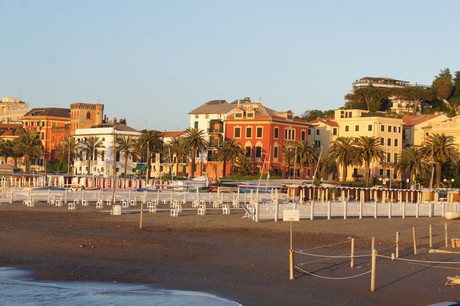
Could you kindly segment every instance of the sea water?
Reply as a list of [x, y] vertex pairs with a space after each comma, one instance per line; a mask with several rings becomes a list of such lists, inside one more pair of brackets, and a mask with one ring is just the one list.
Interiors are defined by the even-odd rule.
[[82, 282], [61, 282], [41, 281], [33, 280], [27, 271], [20, 270], [8, 267], [0, 268], [0, 301], [1, 305], [117, 305], [185, 305], [198, 305], [202, 306], [211, 305], [231, 306], [242, 305], [233, 301], [226, 300], [213, 295], [199, 292], [187, 291], [155, 289], [148, 285], [136, 285], [124, 283]]

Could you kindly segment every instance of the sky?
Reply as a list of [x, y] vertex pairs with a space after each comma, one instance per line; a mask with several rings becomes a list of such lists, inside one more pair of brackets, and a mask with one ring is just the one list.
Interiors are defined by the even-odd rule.
[[344, 106], [344, 97], [351, 89], [352, 82], [364, 76], [382, 76], [429, 85], [442, 69], [449, 68], [452, 73], [460, 69], [460, 41], [458, 37], [460, 1], [452, 0], [361, 1], [351, 0], [298, 1], [282, 0], [56, 0], [0, 0], [1, 23], [0, 30], [0, 97], [20, 97], [30, 107], [58, 107], [69, 108], [71, 103], [104, 103], [107, 118], [126, 118], [129, 126], [139, 129], [182, 130], [189, 126], [189, 112], [210, 100], [226, 100], [230, 102], [246, 97], [279, 111], [293, 110], [296, 116], [313, 109], [326, 110]]

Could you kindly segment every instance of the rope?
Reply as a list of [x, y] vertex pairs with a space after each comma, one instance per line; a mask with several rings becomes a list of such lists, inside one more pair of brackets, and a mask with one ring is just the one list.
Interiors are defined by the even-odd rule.
[[[302, 251], [294, 251], [294, 253], [315, 257], [326, 258], [333, 258], [337, 259], [350, 258], [350, 255], [334, 255], [336, 256], [330, 255], [322, 255], [318, 254], [306, 253]], [[365, 254], [367, 255], [358, 255], [352, 256], [355, 258], [369, 257], [372, 255], [368, 254]]]
[[295, 266], [296, 269], [304, 273], [318, 278], [332, 280], [344, 280], [356, 278], [363, 276], [372, 272], [372, 270], [367, 271], [363, 273], [357, 275], [345, 277], [331, 277], [321, 276], [310, 272], [300, 268], [297, 266]]
[[[411, 259], [399, 258], [395, 258], [395, 260], [405, 261], [410, 262], [423, 263], [440, 264], [460, 264], [460, 262], [451, 262], [435, 261], [419, 260]], [[377, 257], [385, 258], [390, 259], [391, 259], [391, 257], [383, 255], [377, 255]]]
[[[320, 246], [306, 249], [307, 250], [313, 250], [317, 249], [324, 248], [337, 245], [342, 244], [349, 243], [350, 241], [351, 240], [348, 240], [340, 242], [327, 245]], [[302, 251], [301, 249], [300, 251]]]

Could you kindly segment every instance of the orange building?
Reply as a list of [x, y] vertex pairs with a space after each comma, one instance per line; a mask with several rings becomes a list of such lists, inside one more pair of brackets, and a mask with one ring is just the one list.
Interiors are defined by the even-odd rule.
[[[310, 126], [305, 120], [295, 119], [293, 111], [277, 111], [264, 106], [261, 102], [252, 102], [249, 100], [239, 101], [233, 113], [226, 118], [225, 138], [235, 140], [241, 143], [241, 147], [245, 150], [246, 156], [251, 162], [254, 171], [260, 173], [266, 173], [269, 171], [274, 174], [293, 177], [300, 178], [300, 173], [304, 173], [306, 177], [311, 177], [313, 173], [310, 168], [305, 168], [303, 172], [298, 169], [294, 172], [294, 168], [289, 166], [285, 160], [281, 150], [284, 143], [291, 141], [308, 141], [308, 130]], [[231, 169], [226, 169], [227, 174]]]
[[52, 157], [52, 154], [58, 143], [65, 139], [70, 133], [70, 109], [64, 108], [34, 108], [24, 115], [22, 121], [24, 129], [35, 129], [39, 134], [44, 147], [44, 157], [45, 161], [50, 161]]

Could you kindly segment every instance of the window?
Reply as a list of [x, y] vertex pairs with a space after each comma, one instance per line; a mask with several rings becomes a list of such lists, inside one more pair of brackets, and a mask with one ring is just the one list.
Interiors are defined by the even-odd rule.
[[398, 153], [394, 153], [394, 162], [396, 163], [398, 159]]
[[384, 169], [379, 169], [379, 175], [382, 176], [383, 176], [384, 172]]
[[45, 121], [42, 121], [41, 124], [43, 128], [45, 125]]
[[359, 125], [355, 125], [355, 131], [359, 131]]
[[312, 135], [312, 129], [308, 129], [308, 135]]
[[307, 131], [303, 130], [301, 132], [301, 139], [302, 141], [306, 141], [306, 132]]
[[337, 128], [333, 128], [333, 135], [336, 136], [337, 134]]
[[277, 139], [279, 138], [279, 129], [280, 128], [276, 127], [274, 129], [274, 138]]
[[241, 128], [239, 127], [235, 127], [234, 130], [234, 137], [236, 138], [240, 138], [241, 136]]
[[398, 127], [398, 133], [401, 133], [401, 127]]
[[321, 144], [320, 140], [315, 140], [315, 147], [320, 147], [321, 145]]
[[251, 147], [246, 147], [245, 149], [246, 151], [246, 155], [245, 153], [246, 157], [251, 157]]
[[385, 126], [383, 125], [381, 125], [381, 131], [384, 132], [385, 130]]
[[387, 146], [391, 146], [391, 138], [388, 138], [387, 141]]
[[88, 111], [86, 115], [86, 119], [91, 119], [91, 113]]
[[393, 127], [393, 132], [396, 133], [398, 132], [398, 127], [396, 126]]
[[246, 130], [246, 138], [251, 138], [252, 136], [252, 127], [247, 127]]
[[349, 131], [349, 127], [347, 124], [345, 127], [345, 132], [348, 132]]
[[255, 157], [257, 158], [261, 158], [262, 156], [262, 147], [258, 146], [256, 146], [255, 150], [256, 148]]
[[198, 121], [195, 121], [194, 124], [194, 128], [197, 129], [198, 129]]
[[263, 136], [263, 128], [261, 127], [257, 127], [256, 130], [256, 137], [258, 138], [262, 138]]
[[382, 136], [380, 139], [380, 143], [383, 147], [384, 143], [384, 139]]
[[372, 131], [372, 125], [368, 125], [368, 131]]
[[389, 124], [388, 128], [388, 132], [391, 132], [391, 126]]
[[44, 140], [45, 138], [45, 134], [43, 131], [41, 134], [41, 139]]
[[394, 146], [396, 146], [397, 148], [398, 144], [398, 139], [394, 139]]
[[387, 153], [387, 157], [385, 158], [387, 158], [387, 162], [391, 162], [391, 153]]
[[274, 147], [274, 153], [273, 157], [276, 158], [278, 158], [278, 147]]
[[248, 112], [246, 115], [247, 118], [254, 118], [254, 112]]
[[236, 112], [235, 114], [235, 118], [242, 118], [243, 117], [243, 113], [241, 112]]
[[320, 135], [320, 130], [318, 128], [316, 131], [316, 135]]

